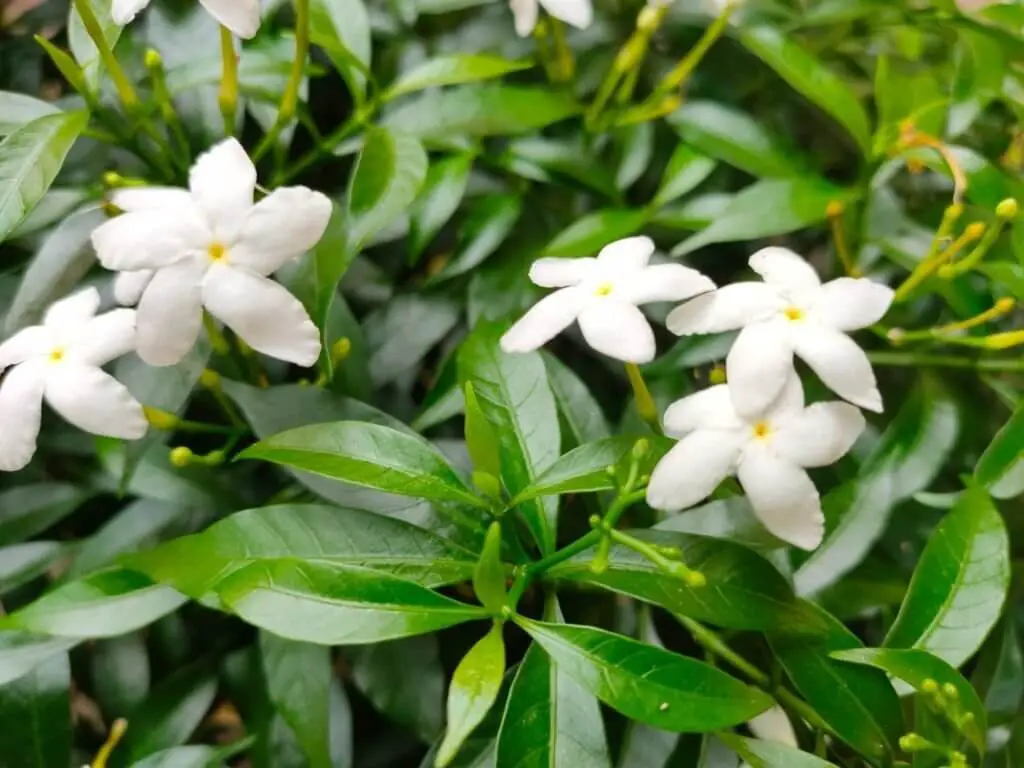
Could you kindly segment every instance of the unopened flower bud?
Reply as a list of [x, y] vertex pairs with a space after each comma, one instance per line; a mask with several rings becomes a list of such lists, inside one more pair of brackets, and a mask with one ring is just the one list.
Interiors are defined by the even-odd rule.
[[176, 429], [181, 420], [174, 414], [155, 408], [144, 406], [143, 410], [146, 419], [151, 426], [157, 429], [166, 431]]
[[951, 222], [954, 222], [960, 218], [964, 211], [964, 205], [958, 202], [950, 205], [945, 211], [944, 218]]
[[171, 464], [178, 468], [184, 468], [188, 466], [192, 463], [194, 453], [187, 447], [183, 446], [179, 446], [172, 449], [169, 453], [169, 459]]
[[974, 241], [979, 238], [985, 233], [986, 225], [982, 222], [973, 222], [967, 226], [964, 231], [964, 237]]
[[1018, 211], [1018, 202], [1013, 198], [1007, 198], [1000, 202], [995, 209], [998, 217], [1005, 220], [1009, 220], [1014, 219]]
[[959, 698], [959, 692], [957, 688], [951, 683], [945, 683], [942, 687], [942, 693], [949, 698], [954, 700]]
[[939, 685], [934, 679], [928, 678], [922, 682], [920, 690], [924, 693], [929, 694], [933, 694], [939, 692]]
[[204, 387], [211, 390], [219, 388], [221, 379], [220, 374], [211, 369], [206, 368], [201, 373], [199, 377], [200, 384]]
[[661, 4], [655, 6], [647, 5], [641, 10], [637, 17], [636, 28], [643, 32], [653, 32], [660, 23], [660, 18], [664, 12], [660, 10]]
[[826, 207], [826, 215], [830, 218], [841, 216], [845, 210], [845, 204], [839, 200], [831, 200]]
[[915, 732], [910, 732], [900, 737], [899, 741], [899, 745], [902, 750], [906, 752], [911, 753], [929, 749], [932, 747], [932, 743]]
[[352, 348], [352, 341], [347, 337], [342, 337], [335, 342], [331, 348], [331, 360], [336, 365], [344, 361], [351, 354]]
[[1011, 297], [1002, 297], [994, 305], [997, 311], [1001, 313], [1008, 313], [1014, 309], [1016, 305], [1016, 300]]
[[648, 439], [642, 438], [637, 440], [632, 449], [632, 455], [635, 460], [640, 460], [646, 455], [650, 446]]
[[720, 385], [726, 383], [726, 370], [724, 366], [719, 364], [712, 368], [709, 374], [709, 380], [712, 385]]
[[125, 185], [125, 180], [120, 174], [114, 171], [106, 171], [101, 178], [104, 185], [110, 188], [117, 188]]
[[149, 48], [144, 55], [144, 62], [147, 69], [154, 70], [161, 68], [163, 63], [161, 55], [155, 49]]

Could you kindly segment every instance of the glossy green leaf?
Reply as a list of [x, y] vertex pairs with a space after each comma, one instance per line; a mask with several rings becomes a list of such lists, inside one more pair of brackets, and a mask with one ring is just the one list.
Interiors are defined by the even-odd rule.
[[647, 212], [642, 210], [622, 209], [613, 208], [595, 211], [582, 217], [555, 236], [544, 249], [541, 255], [551, 257], [593, 256], [597, 254], [605, 245], [633, 234], [640, 230], [647, 218]]
[[1024, 455], [1024, 406], [1020, 406], [1014, 413], [1009, 420], [997, 433], [978, 461], [974, 473], [974, 478], [979, 484], [988, 487], [998, 483], [1012, 467], [1016, 465]]
[[542, 352], [544, 362], [550, 387], [555, 399], [561, 420], [566, 428], [567, 436], [571, 436], [573, 444], [580, 445], [609, 437], [610, 429], [600, 406], [578, 375], [550, 353]]
[[156, 685], [144, 703], [129, 714], [130, 725], [123, 743], [118, 748], [118, 755], [124, 755], [132, 763], [168, 749], [184, 744], [197, 729], [212, 705], [217, 692], [217, 680], [208, 663], [205, 660], [179, 668]]
[[459, 321], [459, 308], [448, 299], [414, 293], [396, 297], [379, 310], [367, 316], [363, 322], [368, 346], [372, 351], [369, 363], [372, 380], [379, 386], [393, 382], [419, 364], [428, 353], [452, 331]]
[[[76, 61], [83, 71], [90, 86], [95, 89], [99, 82], [103, 64], [101, 55], [88, 32], [73, 2], [70, 8], [67, 30], [69, 47]], [[112, 6], [103, 0], [79, 0], [88, 4], [99, 25], [105, 45], [109, 49], [113, 49], [120, 37], [123, 27], [112, 20]]]
[[438, 749], [434, 763], [437, 768], [445, 768], [451, 763], [462, 744], [471, 733], [482, 721], [496, 701], [505, 671], [505, 648], [501, 624], [495, 623], [487, 634], [472, 647], [462, 659], [454, 672], [447, 700], [447, 726], [445, 735]]
[[0, 142], [0, 243], [4, 240], [43, 197], [57, 175], [69, 150], [88, 122], [88, 114], [84, 112], [72, 112], [46, 116], [24, 124]]
[[[498, 344], [503, 326], [481, 323], [463, 343], [458, 353], [459, 382], [472, 384], [482, 412], [497, 433], [500, 443], [502, 479], [510, 494], [515, 495], [525, 488], [558, 457], [560, 443], [559, 428], [554, 398], [548, 385], [544, 363], [538, 353], [512, 355], [502, 352]], [[549, 552], [554, 546], [554, 509], [538, 499], [518, 505], [519, 509], [531, 533], [543, 552]]]
[[129, 504], [111, 518], [89, 538], [80, 543], [66, 576], [77, 578], [112, 564], [120, 556], [135, 552], [146, 546], [158, 543], [163, 534], [187, 517], [192, 508], [185, 504], [177, 504], [154, 499], [141, 498]]
[[147, 697], [150, 690], [151, 678], [150, 659], [142, 632], [134, 632], [120, 636], [96, 641], [90, 644], [90, 672], [98, 702], [105, 711], [118, 716], [129, 716]]
[[723, 732], [718, 735], [722, 742], [739, 754], [750, 768], [836, 768], [835, 764], [793, 747], [778, 742], [742, 737], [732, 733]]
[[658, 189], [652, 201], [652, 205], [659, 207], [669, 204], [696, 188], [714, 171], [716, 164], [714, 160], [699, 153], [685, 143], [680, 143], [676, 147], [665, 169]]
[[54, 104], [28, 95], [9, 91], [0, 91], [0, 137], [12, 132], [22, 125], [40, 118], [61, 112]]
[[473, 589], [478, 600], [492, 614], [499, 615], [506, 604], [507, 597], [505, 568], [501, 558], [502, 535], [501, 524], [495, 520], [489, 527], [481, 553], [473, 575]]
[[216, 584], [215, 590], [225, 605], [247, 622], [285, 638], [324, 645], [369, 643], [430, 632], [485, 616], [483, 609], [457, 602], [419, 585], [381, 572], [357, 567], [293, 560], [278, 560], [255, 563], [235, 571]]
[[74, 639], [58, 638], [5, 629], [0, 632], [0, 687], [25, 675], [41, 664], [52, 658], [69, 650], [78, 642]]
[[10, 239], [17, 240], [47, 230], [61, 222], [87, 203], [89, 198], [88, 191], [82, 188], [74, 187], [51, 187], [32, 211], [15, 229], [10, 235]]
[[29, 582], [45, 573], [49, 567], [66, 552], [63, 543], [52, 541], [36, 541], [0, 548], [0, 595]]
[[957, 668], [974, 654], [998, 619], [1007, 595], [1010, 575], [1009, 540], [1003, 519], [985, 491], [976, 487], [966, 490], [951, 511], [933, 531], [918, 561], [905, 600], [883, 644], [889, 648], [914, 648], [928, 651]]
[[456, 211], [464, 196], [473, 162], [473, 155], [469, 152], [448, 157], [431, 164], [420, 192], [410, 209], [409, 262], [415, 263], [426, 247]]
[[440, 282], [472, 270], [495, 252], [510, 234], [522, 211], [522, 198], [513, 194], [498, 193], [482, 196], [467, 203], [465, 219], [459, 228], [457, 243], [450, 258], [438, 273], [432, 276], [429, 282]]
[[366, 79], [365, 72], [370, 68], [372, 51], [370, 23], [366, 7], [362, 0], [310, 0], [310, 35], [313, 43], [322, 47], [334, 66], [346, 81], [357, 102], [361, 102]]
[[152, 754], [132, 764], [131, 768], [210, 768], [222, 764], [217, 760], [218, 752], [212, 747], [201, 745], [192, 745], [162, 750]]
[[643, 175], [648, 170], [654, 153], [654, 127], [652, 123], [641, 123], [624, 127], [616, 131], [616, 163], [615, 184], [618, 189], [624, 191], [633, 186]]
[[717, 730], [745, 722], [769, 707], [773, 702], [767, 694], [741, 683], [720, 670], [698, 661], [603, 630], [584, 626], [546, 623], [517, 617], [516, 621], [545, 651], [559, 668], [586, 690], [626, 716], [665, 730], [687, 732], [701, 732]]
[[383, 100], [389, 100], [408, 93], [438, 86], [460, 84], [496, 78], [535, 66], [534, 62], [527, 60], [511, 60], [490, 54], [455, 54], [431, 58], [400, 77], [383, 95]]
[[71, 673], [67, 655], [62, 653], [45, 661], [20, 678], [0, 687], [0, 754], [4, 765], [13, 768], [63, 768], [70, 764], [72, 735], [70, 695]]
[[487, 503], [470, 491], [440, 453], [424, 440], [388, 427], [362, 422], [347, 421], [301, 427], [284, 432], [255, 444], [241, 453], [241, 458], [269, 461], [307, 472], [311, 472], [365, 487], [442, 502], [452, 502], [484, 507]]
[[283, 639], [267, 632], [261, 632], [259, 641], [270, 700], [295, 734], [311, 768], [332, 768], [329, 738], [330, 725], [329, 692], [331, 677], [331, 661], [329, 648]]
[[832, 653], [832, 657], [845, 662], [851, 662], [875, 667], [910, 684], [915, 690], [920, 691], [926, 680], [931, 680], [942, 686], [948, 685], [955, 688], [961, 712], [971, 713], [973, 719], [964, 725], [963, 732], [980, 752], [985, 752], [986, 713], [981, 701], [970, 683], [954, 668], [940, 658], [924, 650], [913, 649], [862, 648]]
[[[467, 382], [464, 388], [465, 422], [465, 440], [475, 473], [479, 472], [489, 475], [497, 484], [497, 478], [501, 477], [500, 450], [498, 438], [483, 412], [475, 395], [471, 381]], [[501, 489], [495, 486], [496, 492]]]
[[1024, 690], [1024, 653], [1018, 639], [1018, 635], [1012, 615], [1002, 618], [999, 628], [992, 632], [979, 654], [978, 662], [971, 676], [971, 683], [983, 701], [990, 727], [1010, 723], [1016, 715]]

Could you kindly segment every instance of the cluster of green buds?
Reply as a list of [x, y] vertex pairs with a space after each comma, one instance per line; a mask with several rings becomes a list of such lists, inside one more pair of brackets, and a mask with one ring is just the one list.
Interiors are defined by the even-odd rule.
[[[964, 734], [975, 725], [974, 713], [965, 710], [956, 687], [952, 683], [939, 684], [935, 679], [927, 678], [918, 687], [918, 706], [923, 706], [952, 726], [956, 734]], [[943, 768], [970, 768], [967, 756], [955, 747], [934, 742], [913, 731], [900, 738], [900, 748], [909, 753], [931, 752], [943, 755], [948, 761]], [[959, 741], [958, 737], [950, 741]]]
[[911, 754], [916, 753], [931, 752], [943, 754], [949, 762], [939, 768], [970, 768], [966, 755], [960, 751], [946, 747], [931, 741], [916, 733], [910, 732], [901, 737], [899, 743], [903, 751]]

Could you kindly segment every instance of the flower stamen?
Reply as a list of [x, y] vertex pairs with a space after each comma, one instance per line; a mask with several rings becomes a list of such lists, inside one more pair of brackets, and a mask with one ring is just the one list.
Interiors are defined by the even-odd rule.
[[802, 320], [804, 317], [804, 312], [800, 309], [794, 306], [788, 306], [783, 312], [783, 313], [787, 319], [794, 322]]
[[767, 421], [760, 421], [753, 425], [753, 433], [756, 439], [763, 440], [767, 439], [770, 435], [772, 431]]
[[595, 290], [595, 295], [602, 297], [605, 297], [611, 294], [613, 290], [613, 286], [612, 283], [606, 282], [597, 286]]
[[228, 251], [226, 246], [219, 242], [213, 242], [208, 248], [208, 255], [212, 263], [213, 262], [227, 261]]
[[65, 350], [59, 347], [54, 349], [50, 352], [49, 357], [50, 362], [54, 363], [61, 362], [65, 355]]

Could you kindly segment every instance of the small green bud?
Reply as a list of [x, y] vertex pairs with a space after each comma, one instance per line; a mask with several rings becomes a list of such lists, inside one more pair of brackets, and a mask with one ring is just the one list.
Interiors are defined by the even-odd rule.
[[928, 694], [933, 694], [938, 693], [939, 689], [938, 683], [934, 679], [928, 678], [921, 683], [921, 692]]
[[1018, 209], [1018, 202], [1013, 198], [1007, 198], [1000, 202], [995, 209], [998, 217], [1005, 220], [1011, 220], [1017, 215]]
[[110, 188], [117, 188], [125, 185], [125, 180], [120, 174], [114, 171], [106, 171], [101, 178], [104, 185]]
[[910, 732], [899, 738], [899, 745], [902, 750], [906, 752], [911, 753], [929, 749], [933, 746], [931, 742], [914, 732]]
[[221, 377], [216, 371], [206, 368], [201, 373], [199, 377], [200, 384], [207, 389], [214, 390], [220, 388]]
[[639, 461], [648, 453], [650, 446], [649, 441], [645, 438], [640, 438], [635, 443], [632, 450], [632, 455], [635, 460]]
[[150, 425], [157, 429], [167, 431], [175, 429], [180, 423], [180, 419], [174, 414], [144, 405], [143, 409], [145, 417]]
[[347, 337], [342, 337], [335, 342], [331, 348], [331, 360], [336, 365], [346, 360], [351, 353], [352, 349], [352, 341]]
[[709, 380], [712, 385], [720, 385], [726, 383], [726, 371], [724, 365], [718, 364], [712, 368], [709, 374]]
[[964, 211], [964, 205], [961, 203], [954, 203], [946, 208], [944, 216], [950, 223], [954, 222], [960, 218]]
[[163, 65], [162, 58], [157, 50], [150, 48], [144, 53], [144, 63], [147, 69], [152, 70], [160, 69]]
[[615, 476], [617, 471], [615, 466], [611, 465], [605, 467], [605, 473], [613, 478]]
[[602, 523], [602, 518], [598, 515], [594, 514], [588, 518], [588, 522], [591, 527], [595, 529], [601, 527]]
[[184, 446], [179, 446], [172, 449], [169, 453], [169, 458], [170, 462], [174, 467], [181, 468], [185, 468], [191, 464], [193, 457], [193, 452], [188, 448]]
[[643, 32], [652, 32], [657, 28], [664, 13], [657, 8], [650, 5], [645, 5], [638, 15], [636, 24], [636, 28]]
[[959, 698], [959, 692], [955, 686], [950, 683], [945, 683], [942, 687], [942, 692], [949, 698], [955, 700]]
[[706, 578], [701, 572], [691, 570], [684, 576], [684, 580], [687, 585], [692, 588], [700, 588], [706, 586]]

